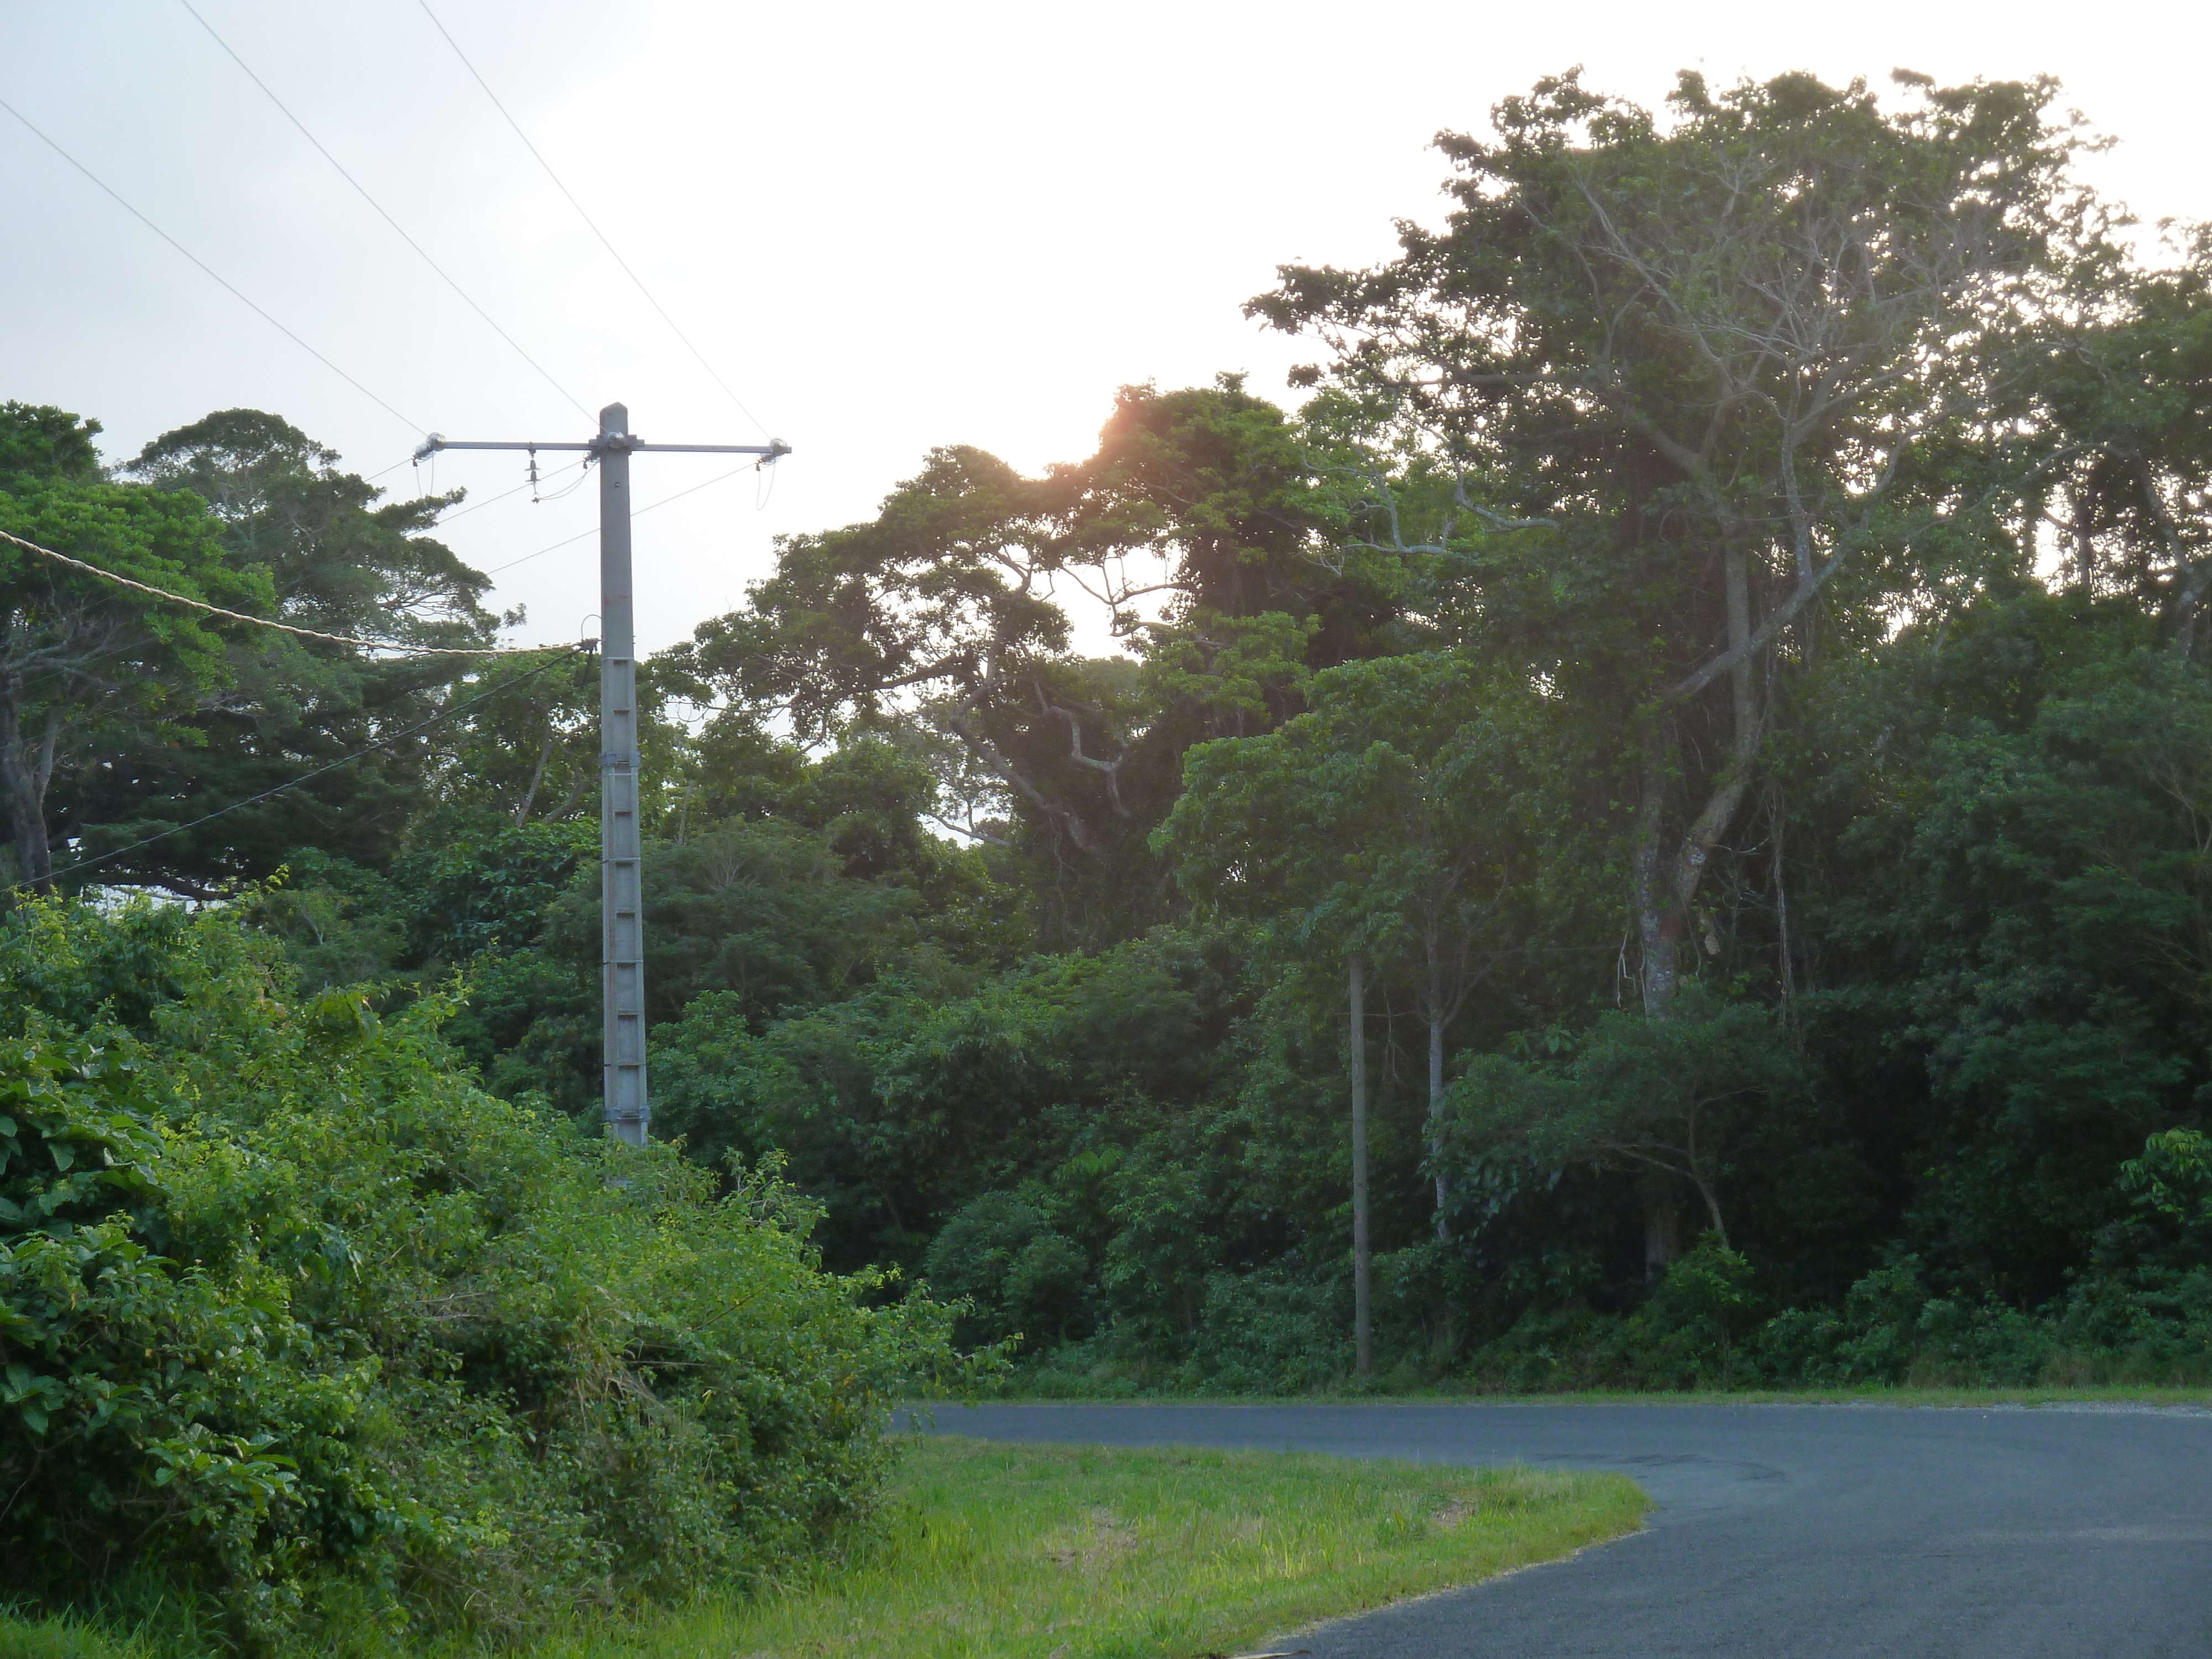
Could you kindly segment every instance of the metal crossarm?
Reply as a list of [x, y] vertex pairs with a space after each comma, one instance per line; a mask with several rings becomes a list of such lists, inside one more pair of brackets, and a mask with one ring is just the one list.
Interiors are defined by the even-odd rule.
[[614, 403], [600, 411], [600, 433], [589, 441], [459, 441], [432, 434], [416, 453], [417, 460], [444, 450], [569, 451], [586, 453], [599, 463], [601, 520], [601, 755], [603, 1006], [603, 1111], [611, 1133], [628, 1145], [642, 1146], [648, 1136], [650, 1106], [647, 1067], [638, 735], [633, 599], [629, 457], [641, 452], [760, 455], [763, 465], [793, 452], [781, 439], [764, 445], [647, 444], [629, 432], [627, 406]]

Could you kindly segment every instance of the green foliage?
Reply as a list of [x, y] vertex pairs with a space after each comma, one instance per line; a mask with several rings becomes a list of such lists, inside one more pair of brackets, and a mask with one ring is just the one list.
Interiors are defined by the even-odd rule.
[[1497, 1054], [1477, 1057], [1454, 1090], [1451, 1142], [1459, 1156], [1480, 1156], [1506, 1146], [1545, 1166], [1595, 1160], [1679, 1178], [1696, 1188], [1723, 1248], [1728, 1239], [1720, 1195], [1732, 1150], [1744, 1139], [1747, 1121], [1799, 1085], [1799, 1072], [1787, 1039], [1769, 1011], [1760, 1006], [1713, 998], [1692, 988], [1662, 1020], [1616, 1010], [1603, 1014], [1564, 1065], [1521, 1062]]
[[[50, 884], [53, 848], [85, 827], [86, 812], [64, 799], [71, 781], [112, 773], [113, 754], [136, 742], [191, 746], [199, 704], [234, 678], [221, 635], [204, 618], [10, 544], [0, 544], [0, 607], [9, 623], [0, 642], [0, 801], [13, 834], [13, 880], [43, 888]], [[0, 477], [0, 531], [131, 580], [245, 611], [267, 611], [273, 597], [265, 576], [233, 569], [223, 559], [216, 526], [196, 499], [107, 481], [85, 459], [97, 426], [56, 410], [9, 404], [0, 414], [0, 448], [21, 471]]]
[[50, 406], [28, 405], [10, 398], [0, 404], [0, 489], [14, 493], [25, 483], [61, 478], [88, 483], [99, 475], [99, 453], [94, 442], [102, 428], [98, 421], [88, 421]]
[[787, 1151], [794, 1182], [825, 1200], [824, 1249], [832, 1262], [916, 1261], [930, 1235], [969, 1200], [1012, 1186], [1024, 1168], [1054, 1170], [1051, 1188], [1069, 1218], [1054, 1225], [1097, 1250], [1117, 1231], [1109, 1215], [1134, 1172], [1121, 1170], [1129, 1149], [1181, 1121], [1181, 1112], [1207, 1095], [1239, 991], [1233, 938], [1166, 931], [1095, 957], [1041, 958], [988, 980], [920, 952], [856, 995], [754, 1030], [745, 1004], [729, 992], [701, 996], [681, 1020], [655, 1031], [653, 1060], [662, 1125], [707, 1158]]
[[[948, 816], [990, 835], [1022, 870], [1039, 934], [1056, 944], [1110, 944], [1161, 918], [1164, 892], [1145, 841], [1174, 800], [1182, 751], [1203, 738], [1263, 729], [1294, 711], [1299, 684], [1310, 666], [1362, 653], [1388, 613], [1362, 580], [1348, 580], [1303, 556], [1317, 505], [1298, 435], [1283, 414], [1225, 375], [1211, 389], [1123, 388], [1093, 457], [1026, 479], [992, 456], [964, 446], [936, 449], [870, 522], [781, 543], [776, 569], [739, 612], [704, 623], [669, 665], [726, 704], [786, 707], [806, 738], [871, 733], [902, 713], [931, 733]], [[1088, 591], [1107, 605], [1115, 636], [1140, 643], [1142, 662], [1075, 656], [1061, 591]], [[1132, 579], [1129, 559], [1161, 563], [1157, 586]]]
[[1093, 1322], [1090, 1294], [1091, 1265], [1080, 1246], [1052, 1229], [1045, 1207], [1011, 1193], [986, 1193], [961, 1207], [939, 1230], [924, 1257], [923, 1270], [932, 1291], [969, 1304], [961, 1326], [963, 1340], [994, 1343], [1017, 1335], [1040, 1349], [1085, 1335]]
[[2147, 1137], [2142, 1156], [2121, 1165], [2121, 1186], [2143, 1207], [2193, 1235], [2212, 1228], [2212, 1146], [2203, 1133], [2192, 1128], [2176, 1128]]
[[1533, 812], [1542, 707], [1526, 689], [1454, 654], [1413, 653], [1332, 668], [1312, 678], [1306, 710], [1266, 735], [1206, 743], [1188, 755], [1185, 791], [1156, 839], [1178, 856], [1178, 878], [1207, 902], [1233, 913], [1273, 917], [1300, 945], [1388, 957], [1407, 951], [1465, 961], [1474, 949], [1511, 937], [1498, 914], [1527, 873], [1513, 867]]
[[1819, 766], [1881, 721], [1888, 741], [1837, 769], [1822, 793], [1854, 808], [1839, 836], [1849, 873], [1815, 917], [1840, 946], [1837, 990], [1824, 994], [1812, 1034], [1876, 1020], [1925, 1060], [1913, 1091], [1927, 1101], [1906, 1244], [1950, 1290], [2035, 1303], [2051, 1297], [2122, 1206], [2117, 1170], [2149, 1134], [2189, 1120], [2212, 1035], [2204, 994], [2203, 815], [2212, 788], [2212, 693], [2201, 670], [2142, 644], [2138, 618], [2069, 596], [2017, 594], [1970, 610], [1939, 640], [1919, 635], [1839, 687], [1814, 731], [1806, 763]]
[[[431, 997], [386, 1020], [358, 989], [296, 996], [270, 954], [228, 917], [46, 906], [15, 912], [0, 944], [0, 979], [23, 1027], [0, 1047], [0, 1461], [11, 1496], [3, 1517], [9, 1591], [56, 1605], [154, 1577], [209, 1601], [235, 1641], [372, 1607], [395, 1620], [523, 1631], [577, 1606], [682, 1592], [705, 1575], [745, 1579], [835, 1546], [866, 1512], [888, 1453], [882, 1432], [894, 1391], [957, 1367], [942, 1316], [924, 1300], [884, 1301], [885, 1279], [823, 1275], [805, 1241], [811, 1207], [769, 1174], [743, 1176], [729, 1191], [664, 1150], [635, 1156], [471, 1087], [435, 1034], [450, 1007]], [[110, 994], [54, 1012], [57, 962], [91, 969]]]
[[595, 826], [575, 823], [501, 823], [441, 845], [434, 842], [404, 856], [393, 871], [393, 896], [407, 920], [410, 953], [418, 959], [438, 963], [462, 963], [485, 951], [512, 951], [537, 943], [556, 900], [574, 888], [578, 873], [594, 863], [598, 842]]
[[1645, 1306], [1625, 1318], [1589, 1313], [1531, 1316], [1470, 1357], [1470, 1376], [1491, 1386], [1531, 1391], [1592, 1387], [1923, 1386], [2199, 1382], [2212, 1377], [2212, 1216], [2206, 1205], [2212, 1178], [2204, 1137], [2191, 1129], [2154, 1134], [2122, 1171], [2133, 1213], [2106, 1230], [2088, 1267], [2060, 1297], [2036, 1309], [1936, 1293], [1920, 1258], [1907, 1255], [1858, 1279], [1836, 1308], [1785, 1308], [1777, 1312], [1747, 1259], [1709, 1239], [1674, 1264]]
[[[117, 854], [97, 866], [100, 881], [205, 896], [268, 875], [302, 846], [380, 869], [398, 848], [436, 759], [437, 737], [395, 735], [434, 713], [466, 659], [377, 660], [358, 649], [237, 624], [200, 623], [221, 640], [221, 665], [202, 678], [222, 696], [199, 695], [167, 727], [135, 720], [101, 744], [103, 764], [69, 768], [57, 781], [57, 809], [68, 823], [88, 829], [87, 850]], [[380, 502], [378, 488], [334, 466], [337, 457], [283, 420], [255, 410], [219, 411], [155, 440], [117, 473], [130, 491], [198, 526], [218, 565], [180, 584], [143, 575], [167, 588], [325, 633], [441, 647], [484, 644], [495, 621], [477, 604], [489, 584], [426, 532], [458, 496]], [[334, 758], [366, 750], [360, 760], [264, 800], [252, 799]], [[82, 557], [113, 569], [125, 544], [109, 536], [80, 544]], [[182, 829], [210, 812], [236, 807], [203, 829]]]

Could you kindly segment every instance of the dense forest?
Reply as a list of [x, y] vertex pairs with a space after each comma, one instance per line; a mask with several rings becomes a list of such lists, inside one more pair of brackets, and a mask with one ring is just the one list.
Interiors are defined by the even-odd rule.
[[[1294, 412], [1225, 375], [1201, 388], [1123, 387], [1091, 455], [1029, 477], [972, 447], [933, 450], [869, 522], [785, 539], [745, 604], [644, 665], [651, 1073], [661, 1179], [778, 1197], [860, 1322], [915, 1301], [914, 1347], [951, 1364], [921, 1289], [1033, 1390], [1261, 1389], [1437, 1382], [1503, 1388], [2203, 1376], [2212, 1371], [2212, 239], [2190, 225], [2142, 229], [2075, 182], [2086, 131], [2056, 113], [2056, 83], [1942, 86], [1903, 72], [1882, 93], [1792, 76], [1717, 90], [1689, 73], [1657, 112], [1554, 77], [1498, 107], [1489, 137], [1442, 136], [1450, 213], [1372, 270], [1285, 267], [1249, 314], [1312, 348]], [[591, 1125], [599, 1089], [596, 669], [587, 655], [394, 658], [198, 613], [1, 545], [0, 781], [11, 828], [14, 939], [98, 934], [144, 1001], [164, 951], [229, 951], [299, 1004], [435, 1048], [483, 1112]], [[280, 417], [224, 410], [103, 466], [92, 421], [11, 403], [0, 420], [0, 530], [128, 577], [319, 632], [447, 647], [493, 641], [487, 584], [435, 538], [455, 495], [391, 501]], [[80, 1015], [12, 1008], [9, 1032], [51, 1046], [106, 1018], [171, 1025], [92, 1000]]]

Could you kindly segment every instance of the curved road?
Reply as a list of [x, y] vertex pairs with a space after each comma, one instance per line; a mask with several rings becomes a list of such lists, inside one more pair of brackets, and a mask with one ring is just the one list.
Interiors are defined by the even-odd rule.
[[1322, 1659], [1547, 1659], [1566, 1656], [1726, 1656], [1728, 1659], [1825, 1659], [1828, 1656], [1910, 1656], [1916, 1659], [2204, 1659], [2212, 1654], [2212, 1413], [2124, 1408], [1914, 1408], [1832, 1406], [1005, 1405], [936, 1408], [937, 1431], [1003, 1440], [1287, 1449], [1468, 1464], [1512, 1462], [1624, 1471], [1642, 1484], [1659, 1505], [1645, 1531], [1562, 1562], [1319, 1627], [1292, 1644]]

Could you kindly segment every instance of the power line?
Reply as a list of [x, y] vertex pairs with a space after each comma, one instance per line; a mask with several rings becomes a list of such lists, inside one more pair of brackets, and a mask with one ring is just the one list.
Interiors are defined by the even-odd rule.
[[187, 0], [178, 0], [180, 4], [271, 102], [362, 198], [447, 285], [532, 368], [580, 412], [589, 417], [591, 413], [461, 287], [335, 157]]
[[190, 821], [125, 845], [47, 872], [51, 879], [102, 863], [283, 793], [384, 749], [398, 740], [410, 737], [541, 674], [587, 648], [581, 645], [565, 647], [557, 656], [462, 703], [452, 705], [416, 725], [389, 735], [364, 748], [276, 786]]
[[410, 419], [319, 350], [198, 258], [107, 184], [10, 104], [0, 99], [0, 106], [73, 168], [236, 299], [372, 402], [418, 434], [427, 428]]
[[[436, 522], [439, 528], [455, 520], [507, 499], [526, 489], [531, 489], [574, 468], [589, 466], [586, 460], [565, 465], [545, 474], [543, 478], [532, 478], [507, 490], [460, 508], [455, 512], [441, 516]], [[541, 499], [554, 500], [561, 499], [576, 486], [573, 483], [562, 491]]]
[[[740, 467], [713, 477], [635, 510], [633, 517], [654, 510], [736, 476], [748, 469]], [[505, 564], [484, 572], [486, 575], [495, 575], [599, 533], [597, 528], [582, 532]]]
[[514, 132], [613, 259], [675, 335], [732, 402], [766, 436], [771, 436], [768, 428], [738, 397], [646, 285], [551, 167], [463, 51], [426, 0], [417, 0], [421, 9]]
[[232, 611], [207, 602], [155, 587], [2, 531], [0, 540], [109, 582], [208, 614], [319, 641], [417, 656], [505, 656], [527, 654], [550, 647], [423, 647], [356, 638], [321, 632]]

